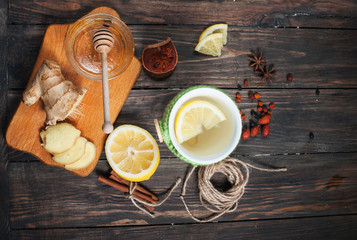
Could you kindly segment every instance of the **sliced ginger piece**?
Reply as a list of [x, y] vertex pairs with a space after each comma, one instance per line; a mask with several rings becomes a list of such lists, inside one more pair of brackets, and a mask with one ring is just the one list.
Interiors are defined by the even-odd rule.
[[56, 162], [60, 164], [66, 165], [71, 164], [79, 160], [82, 155], [84, 154], [86, 146], [87, 140], [86, 138], [80, 137], [76, 140], [76, 141], [73, 147], [72, 147], [68, 150], [62, 153], [55, 154], [52, 159]]
[[62, 153], [68, 150], [72, 147], [73, 147], [76, 141], [79, 137], [81, 133], [81, 131], [75, 128], [75, 127], [68, 123], [61, 123], [56, 125], [50, 126], [45, 130], [40, 133], [41, 141], [42, 139], [43, 146], [49, 153], [54, 154]]
[[65, 168], [69, 170], [75, 170], [82, 169], [87, 167], [92, 163], [95, 158], [96, 154], [96, 148], [94, 144], [88, 141], [87, 142], [85, 146], [85, 150], [84, 154], [80, 157], [80, 159], [75, 162], [71, 164], [65, 165]]

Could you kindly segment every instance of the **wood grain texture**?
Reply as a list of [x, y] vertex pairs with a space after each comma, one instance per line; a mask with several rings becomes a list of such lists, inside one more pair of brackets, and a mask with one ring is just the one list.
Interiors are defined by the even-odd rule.
[[[76, 73], [69, 63], [66, 56], [64, 46], [64, 40], [69, 27], [68, 25], [52, 25], [47, 28], [41, 49], [32, 73], [29, 80], [31, 82], [44, 60], [54, 60], [61, 66], [61, 70], [65, 78], [72, 81], [77, 87], [87, 88], [87, 91], [81, 103], [80, 114], [71, 117], [68, 121], [81, 131], [81, 135], [90, 141], [95, 145], [97, 150], [95, 159], [88, 167], [81, 169], [69, 170], [73, 173], [83, 177], [88, 175], [95, 167], [99, 158], [107, 136], [102, 130], [103, 120], [103, 111], [102, 86], [100, 81], [89, 80]], [[54, 161], [49, 153], [41, 145], [41, 141], [38, 134], [44, 129], [46, 116], [42, 101], [39, 101], [31, 106], [27, 106], [21, 101], [9, 125], [6, 135], [6, 140], [9, 146], [32, 154], [46, 164], [59, 167], [64, 168], [65, 166]], [[124, 103], [141, 70], [141, 63], [134, 57], [132, 61], [126, 70], [119, 76], [111, 80], [109, 84], [110, 107], [110, 121], [114, 122]], [[101, 12], [115, 14], [114, 10], [102, 8], [92, 12]]]
[[[266, 82], [262, 82], [249, 66], [248, 56], [251, 50], [261, 48], [269, 63], [275, 65], [277, 72], [271, 88], [357, 88], [356, 76], [357, 72], [357, 46], [355, 42], [355, 31], [351, 30], [293, 29], [275, 29], [239, 28], [229, 25], [228, 36], [228, 43], [223, 49], [222, 57], [211, 57], [194, 52], [194, 48], [197, 43], [200, 34], [206, 26], [145, 26], [129, 26], [133, 34], [136, 46], [135, 53], [139, 60], [145, 45], [156, 43], [171, 37], [177, 49], [179, 61], [174, 73], [167, 80], [153, 81], [143, 70], [133, 88], [182, 88], [196, 84], [208, 84], [225, 88], [236, 88], [238, 83], [242, 85], [245, 78], [249, 80], [249, 87], [256, 88], [264, 88], [269, 87]], [[24, 89], [34, 64], [44, 34], [45, 26], [10, 26], [10, 38], [13, 43], [9, 47], [9, 89]], [[294, 77], [294, 82], [286, 82], [286, 76], [290, 72]]]
[[[97, 175], [111, 172], [107, 161], [99, 161], [95, 171], [86, 178], [81, 178], [61, 169], [46, 166], [39, 162], [10, 162], [9, 167], [10, 179], [14, 179], [10, 183], [10, 216], [12, 229], [41, 228], [107, 227], [129, 225], [145, 225], [175, 223], [194, 223], [185, 210], [179, 197], [181, 184], [173, 193], [169, 200], [162, 206], [155, 208], [156, 218], [152, 218], [139, 210], [117, 190], [98, 181]], [[243, 161], [260, 166], [288, 167], [288, 172], [272, 173], [250, 170], [250, 180], [235, 212], [224, 215], [217, 221], [227, 221], [306, 217], [342, 214], [357, 214], [357, 194], [355, 190], [357, 186], [357, 161], [356, 154], [348, 153], [339, 154], [325, 154], [323, 159], [317, 154], [303, 155], [248, 157], [239, 157]], [[173, 184], [177, 177], [184, 177], [188, 164], [176, 158], [162, 158], [157, 171], [148, 181], [143, 182], [144, 186], [160, 196]], [[199, 204], [196, 172], [189, 181], [185, 199], [196, 216], [204, 217], [210, 213]]]
[[[213, 1], [191, 1], [187, 0], [183, 1], [176, 0], [164, 1], [147, 1], [133, 0], [129, 1], [123, 0], [110, 0], [105, 2], [105, 4], [115, 9], [127, 24], [203, 24], [207, 25], [219, 22], [225, 22], [232, 25], [263, 27], [320, 27], [356, 28], [357, 24], [357, 3], [352, 0], [338, 2], [330, 0], [326, 1], [288, 1], [284, 0], [272, 1], [259, 0], [254, 2], [246, 0], [242, 1], [231, 1], [227, 0]], [[103, 1], [67, 2], [58, 2], [49, 0], [32, 2], [17, 0], [12, 0], [10, 4], [9, 17], [10, 23], [17, 24], [35, 24], [72, 22], [80, 16], [85, 15], [95, 7], [103, 5]]]
[[[273, 101], [276, 106], [273, 110], [272, 119], [270, 124], [271, 132], [267, 139], [263, 138], [260, 133], [257, 137], [248, 139], [245, 143], [242, 139], [233, 154], [252, 156], [260, 154], [293, 154], [347, 152], [354, 152], [357, 148], [357, 120], [355, 116], [356, 107], [353, 103], [357, 97], [357, 91], [353, 89], [320, 89], [320, 94], [316, 95], [316, 89], [242, 89], [241, 93], [243, 102], [237, 105], [246, 115], [248, 119], [242, 123], [247, 124], [251, 117], [250, 110], [256, 109], [257, 101], [248, 100], [248, 91], [259, 91], [262, 100], [266, 105]], [[153, 119], [161, 119], [167, 105], [179, 91], [175, 90], [132, 90], [127, 99], [114, 125], [115, 127], [124, 124], [132, 124], [140, 126], [146, 129], [158, 140]], [[13, 109], [20, 100], [19, 92], [15, 95], [9, 94], [9, 109]], [[17, 152], [10, 151], [9, 159], [18, 161], [27, 159], [27, 155], [22, 156]], [[168, 149], [165, 144], [161, 142], [160, 146], [161, 156], [170, 157], [174, 156]], [[233, 99], [237, 90], [225, 90]], [[310, 131], [314, 133], [314, 140], [309, 137]], [[104, 153], [101, 158], [105, 158]]]
[[0, 238], [5, 240], [10, 238], [10, 231], [9, 208], [9, 185], [8, 172], [7, 165], [8, 167], [7, 146], [5, 140], [5, 131], [7, 124], [6, 114], [7, 112], [7, 96], [6, 98], [8, 88], [7, 75], [8, 71], [7, 67], [8, 63], [7, 58], [7, 49], [8, 44], [7, 37], [7, 13], [8, 1], [0, 1], [0, 54], [1, 52], [0, 61], [0, 234]]
[[[33, 156], [10, 148], [3, 167], [0, 161], [0, 170], [6, 169], [7, 176], [0, 174], [0, 186], [6, 186], [5, 192], [0, 188], [1, 197], [10, 203], [8, 211], [0, 201], [0, 219], [9, 220], [0, 224], [0, 234], [10, 232], [13, 239], [230, 239], [357, 239], [357, 205], [357, 140], [356, 100], [357, 96], [357, 48], [356, 44], [357, 16], [357, 2], [353, 0], [341, 1], [295, 1], [279, 0], [273, 1], [225, 0], [209, 1], [169, 0], [165, 1], [109, 0], [104, 3], [115, 9], [132, 31], [136, 46], [135, 53], [139, 61], [144, 47], [171, 37], [178, 51], [179, 62], [174, 74], [165, 80], [155, 81], [142, 71], [113, 126], [129, 123], [145, 128], [157, 139], [153, 119], [161, 118], [166, 104], [182, 89], [199, 84], [207, 84], [223, 88], [234, 98], [238, 84], [243, 85], [243, 79], [249, 79], [249, 86], [242, 89], [242, 103], [238, 105], [250, 118], [249, 110], [256, 107], [256, 102], [247, 99], [248, 90], [260, 92], [263, 103], [275, 102], [271, 124], [272, 133], [265, 139], [260, 135], [245, 142], [241, 141], [233, 156], [258, 166], [288, 167], [288, 172], [270, 173], [251, 170], [249, 183], [236, 211], [219, 218], [216, 223], [196, 224], [188, 215], [179, 199], [180, 185], [165, 205], [155, 208], [156, 218], [152, 219], [139, 210], [117, 190], [97, 181], [98, 174], [108, 174], [110, 169], [103, 152], [95, 169], [87, 178], [81, 178], [62, 169], [45, 165]], [[13, 115], [36, 62], [47, 26], [51, 24], [69, 24], [105, 2], [96, 0], [86, 1], [34, 1], [13, 0], [0, 2], [9, 12], [7, 25], [9, 45], [7, 51], [6, 64], [0, 64], [0, 76], [8, 74], [1, 83], [1, 94], [7, 87], [6, 103], [7, 107], [0, 106], [0, 123], [7, 124]], [[164, 144], [159, 144], [162, 158], [157, 171], [150, 180], [141, 183], [160, 197], [177, 178], [185, 175], [188, 165], [174, 156]], [[220, 22], [229, 23], [228, 42], [220, 58], [206, 56], [193, 52], [200, 34], [207, 26]], [[276, 77], [271, 86], [261, 82], [248, 66], [247, 54], [260, 47], [268, 59], [277, 69]], [[188, 184], [187, 201], [196, 216], [203, 217], [209, 213], [199, 204], [196, 174]], [[286, 80], [286, 73], [293, 73], [294, 81], [289, 84]], [[211, 180], [225, 186], [221, 178], [216, 176]], [[3, 210], [11, 212], [9, 217], [3, 217]], [[314, 135], [313, 140], [309, 136], [311, 131]]]
[[49, 229], [27, 230], [13, 230], [12, 235], [13, 239], [36, 239], [40, 240], [44, 239], [86, 239], [90, 240], [105, 239], [115, 239], [124, 236], [128, 239], [168, 239], [172, 240], [193, 239], [213, 240], [222, 239], [257, 239], [266, 240], [283, 239], [296, 240], [301, 239], [310, 240], [323, 239], [327, 240], [332, 239], [341, 239], [341, 235], [346, 239], [355, 239], [357, 235], [357, 230], [355, 226], [357, 219], [356, 215], [346, 215], [344, 216], [336, 216], [312, 218], [307, 218], [260, 221], [258, 220], [249, 221], [229, 222], [210, 224], [194, 224], [172, 225], [125, 227], [84, 228], [78, 229], [73, 228], [67, 229]]

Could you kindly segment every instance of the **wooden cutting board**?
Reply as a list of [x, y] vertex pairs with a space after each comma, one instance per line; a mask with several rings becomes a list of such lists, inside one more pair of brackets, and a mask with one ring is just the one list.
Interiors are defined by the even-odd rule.
[[[28, 84], [32, 81], [34, 76], [44, 60], [53, 60], [60, 64], [65, 78], [72, 81], [77, 86], [84, 87], [88, 89], [82, 101], [80, 108], [81, 113], [71, 117], [65, 121], [74, 125], [77, 129], [81, 130], [81, 135], [95, 144], [97, 152], [96, 157], [90, 166], [84, 169], [70, 171], [75, 174], [83, 177], [89, 175], [95, 167], [98, 161], [107, 137], [102, 131], [103, 117], [102, 94], [102, 85], [100, 81], [89, 80], [76, 73], [69, 63], [66, 56], [64, 46], [64, 41], [66, 33], [71, 25], [51, 25], [47, 28], [40, 51]], [[39, 135], [40, 131], [45, 127], [46, 114], [44, 110], [42, 100], [39, 100], [35, 105], [27, 106], [21, 102], [7, 129], [6, 138], [7, 144], [15, 149], [27, 152], [39, 158], [43, 163], [54, 166], [64, 168], [64, 166], [53, 161], [50, 154], [41, 146], [41, 141]], [[135, 56], [128, 68], [118, 77], [109, 81], [110, 109], [112, 124], [115, 120], [141, 71], [141, 64]], [[105, 7], [100, 7], [89, 13], [101, 12], [110, 14], [117, 17], [120, 17], [113, 9]]]

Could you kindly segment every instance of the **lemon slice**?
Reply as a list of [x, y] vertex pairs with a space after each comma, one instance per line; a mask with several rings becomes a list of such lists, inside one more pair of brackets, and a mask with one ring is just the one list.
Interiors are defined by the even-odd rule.
[[107, 160], [114, 171], [124, 179], [137, 182], [147, 180], [153, 175], [157, 168], [160, 160], [160, 154], [158, 146], [155, 140], [149, 132], [139, 127], [132, 125], [123, 125], [116, 128], [109, 136], [105, 145], [105, 151]]
[[175, 124], [175, 132], [177, 140], [180, 144], [193, 138], [203, 132], [203, 127], [207, 130], [217, 126], [222, 121], [227, 120], [223, 112], [210, 102], [201, 100], [194, 100], [184, 104], [179, 111], [176, 117]]
[[203, 54], [214, 56], [220, 56], [221, 54], [222, 45], [223, 41], [223, 34], [221, 33], [214, 33], [205, 37], [201, 40], [200, 40], [194, 50]]
[[226, 45], [227, 41], [227, 33], [228, 25], [226, 24], [216, 24], [209, 27], [203, 31], [199, 38], [199, 42], [200, 41], [207, 36], [213, 33], [222, 33], [223, 35], [223, 42], [222, 40], [223, 45]]

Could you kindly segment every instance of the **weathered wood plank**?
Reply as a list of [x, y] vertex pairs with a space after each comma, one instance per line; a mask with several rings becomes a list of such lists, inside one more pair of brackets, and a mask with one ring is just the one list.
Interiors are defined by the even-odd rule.
[[[132, 31], [136, 42], [136, 54], [139, 58], [145, 45], [172, 37], [179, 52], [179, 64], [174, 74], [166, 80], [154, 81], [142, 72], [114, 126], [126, 123], [140, 125], [156, 136], [152, 119], [161, 117], [167, 103], [180, 89], [199, 84], [207, 84], [225, 88], [233, 98], [238, 84], [242, 84], [244, 79], [249, 79], [249, 87], [241, 91], [243, 103], [239, 105], [249, 117], [249, 112], [257, 103], [247, 100], [247, 90], [259, 91], [265, 104], [272, 101], [276, 103], [271, 124], [272, 132], [266, 140], [260, 136], [241, 143], [233, 155], [251, 163], [287, 167], [289, 172], [279, 173], [268, 173], [251, 170], [251, 177], [245, 193], [236, 212], [224, 216], [216, 224], [195, 224], [186, 212], [179, 198], [180, 190], [175, 190], [171, 200], [156, 209], [156, 218], [152, 219], [138, 210], [120, 193], [96, 180], [98, 175], [110, 171], [104, 153], [95, 171], [88, 178], [80, 178], [62, 169], [46, 166], [27, 154], [11, 150], [8, 156], [0, 132], [0, 239], [9, 234], [8, 200], [13, 239], [91, 239], [124, 237], [128, 238], [185, 239], [236, 239], [252, 237], [260, 239], [355, 239], [357, 235], [356, 225], [357, 221], [357, 180], [356, 176], [357, 164], [356, 148], [357, 125], [355, 101], [356, 97], [357, 51], [355, 40], [357, 25], [357, 1], [286, 1], [282, 0], [271, 2], [261, 1], [159, 1], [155, 2], [111, 0], [105, 3], [116, 9]], [[4, 128], [15, 110], [33, 67], [47, 24], [73, 22], [94, 8], [103, 5], [101, 0], [81, 3], [46, 0], [29, 2], [13, 0], [0, 2], [0, 28], [7, 25], [3, 14], [9, 8], [8, 33], [0, 36], [0, 52], [6, 57], [0, 57], [0, 128]], [[202, 30], [209, 25], [218, 22], [226, 22], [230, 25], [228, 45], [224, 48], [222, 58], [213, 58], [194, 53], [193, 49]], [[178, 176], [183, 177], [188, 165], [174, 157], [164, 144], [159, 144], [163, 158], [156, 173], [145, 185], [156, 193], [163, 193]], [[266, 56], [279, 69], [272, 87], [260, 82], [248, 66], [247, 54], [258, 47], [262, 48]], [[189, 181], [187, 200], [196, 215], [206, 217], [207, 211], [199, 205], [195, 177]], [[288, 72], [294, 74], [294, 81], [288, 84], [284, 78]], [[8, 47], [1, 40], [7, 35], [10, 43]], [[317, 87], [321, 90], [319, 95], [314, 94]], [[310, 131], [314, 133], [314, 139], [309, 138]], [[343, 28], [333, 30], [319, 28]], [[289, 27], [275, 29], [271, 27]]]
[[[10, 212], [12, 229], [37, 228], [43, 228], [105, 227], [128, 225], [145, 225], [175, 223], [190, 223], [194, 222], [188, 215], [179, 198], [180, 189], [176, 189], [170, 199], [163, 205], [156, 208], [156, 218], [152, 218], [136, 209], [119, 191], [96, 180], [98, 174], [109, 172], [109, 164], [105, 161], [99, 161], [95, 171], [86, 178], [81, 178], [61, 169], [47, 166], [39, 162], [10, 162], [9, 167], [10, 181]], [[221, 217], [218, 221], [228, 221], [302, 217], [344, 214], [357, 214], [357, 179], [356, 175], [357, 167], [357, 156], [353, 153], [342, 153], [340, 154], [323, 154], [278, 156], [242, 157], [240, 159], [256, 165], [262, 166], [288, 167], [288, 172], [272, 173], [251, 170], [249, 183], [236, 211]], [[146, 187], [159, 194], [164, 192], [178, 177], [184, 177], [188, 164], [176, 158], [162, 158], [157, 171], [150, 180], [143, 182]], [[187, 202], [197, 217], [203, 217], [209, 214], [199, 203], [196, 174], [188, 182], [186, 197]]]
[[[151, 78], [143, 71], [133, 88], [168, 88], [190, 86], [194, 84], [208, 84], [226, 88], [236, 88], [237, 84], [242, 84], [244, 79], [249, 79], [249, 87], [260, 88], [268, 87], [267, 83], [260, 80], [249, 66], [248, 56], [251, 50], [261, 48], [270, 64], [274, 64], [277, 70], [276, 76], [271, 87], [278, 88], [313, 88], [317, 87], [324, 88], [357, 88], [356, 76], [357, 72], [357, 46], [355, 42], [356, 32], [351, 30], [279, 29], [261, 29], [229, 27], [228, 44], [224, 47], [222, 56], [218, 58], [206, 56], [193, 52], [198, 38], [205, 26], [130, 26], [136, 43], [135, 55], [140, 59], [143, 48], [147, 45], [164, 40], [168, 37], [172, 38], [177, 48], [179, 57], [179, 63], [173, 74], [166, 80], [156, 81]], [[28, 81], [39, 51], [46, 26], [9, 26], [9, 38], [11, 42], [9, 46], [9, 88], [14, 89], [24, 89]], [[294, 81], [288, 83], [285, 76], [289, 73], [293, 73]]]
[[[104, 4], [116, 10], [124, 21], [128, 24], [211, 24], [219, 22], [226, 22], [233, 25], [248, 26], [271, 27], [322, 27], [356, 28], [357, 24], [357, 5], [355, 1], [351, 0], [339, 2], [329, 0], [322, 3], [318, 1], [288, 1], [282, 0], [271, 2], [260, 0], [252, 2], [247, 0], [241, 1], [230, 1], [226, 0], [218, 1], [180, 1], [176, 0], [168, 1], [155, 1], [157, 2], [136, 0], [128, 1], [109, 0]], [[91, 11], [92, 9], [103, 5], [102, 1], [80, 2], [60, 2], [51, 0], [30, 2], [24, 1], [14, 0], [10, 2], [9, 19], [10, 23], [15, 24], [40, 24], [67, 23], [72, 22]]]
[[7, 51], [7, 17], [8, 1], [0, 1], [0, 54], [1, 52], [0, 61], [0, 233], [1, 239], [9, 239], [10, 235], [9, 208], [8, 210], [9, 198], [9, 185], [7, 169], [8, 160], [7, 155], [7, 146], [5, 140], [5, 134], [7, 123], [6, 112], [7, 114], [7, 98], [8, 82], [7, 75], [8, 71], [7, 66], [8, 66]]
[[[240, 142], [238, 147], [233, 153], [238, 155], [277, 154], [348, 152], [354, 152], [357, 148], [357, 119], [355, 115], [356, 108], [354, 104], [357, 94], [356, 89], [321, 89], [317, 96], [315, 89], [243, 89], [241, 93], [243, 102], [237, 105], [241, 108], [248, 118], [244, 123], [248, 123], [251, 109], [256, 109], [257, 101], [248, 100], [248, 90], [259, 91], [262, 101], [267, 104], [273, 101], [276, 105], [273, 111], [271, 123], [271, 132], [268, 138], [263, 138], [260, 133], [257, 137]], [[153, 121], [156, 118], [161, 119], [168, 103], [180, 91], [176, 90], [132, 90], [121, 111], [114, 125], [118, 126], [122, 124], [132, 124], [140, 126], [146, 129], [156, 137], [157, 136]], [[12, 91], [9, 95], [9, 117], [13, 114], [21, 97], [18, 90], [14, 96]], [[174, 156], [162, 142], [160, 148], [162, 156], [169, 157]], [[10, 151], [9, 159], [18, 161], [23, 157], [17, 152]], [[227, 90], [230, 96], [234, 97], [237, 90]], [[309, 137], [310, 131], [314, 133], [314, 140]], [[27, 160], [28, 155], [21, 155]]]
[[58, 229], [20, 230], [13, 230], [12, 235], [13, 239], [89, 239], [112, 239], [124, 237], [128, 239], [171, 239], [169, 240], [194, 239], [214, 240], [221, 239], [259, 239], [263, 240], [284, 239], [291, 239], [289, 240], [301, 239], [310, 240], [323, 239], [327, 240], [332, 239], [355, 239], [357, 236], [357, 230], [356, 225], [357, 219], [357, 215], [347, 215], [343, 216], [336, 216], [312, 218], [288, 219], [256, 221], [248, 221], [230, 222], [211, 224], [193, 224], [175, 225], [115, 227], [104, 228]]

